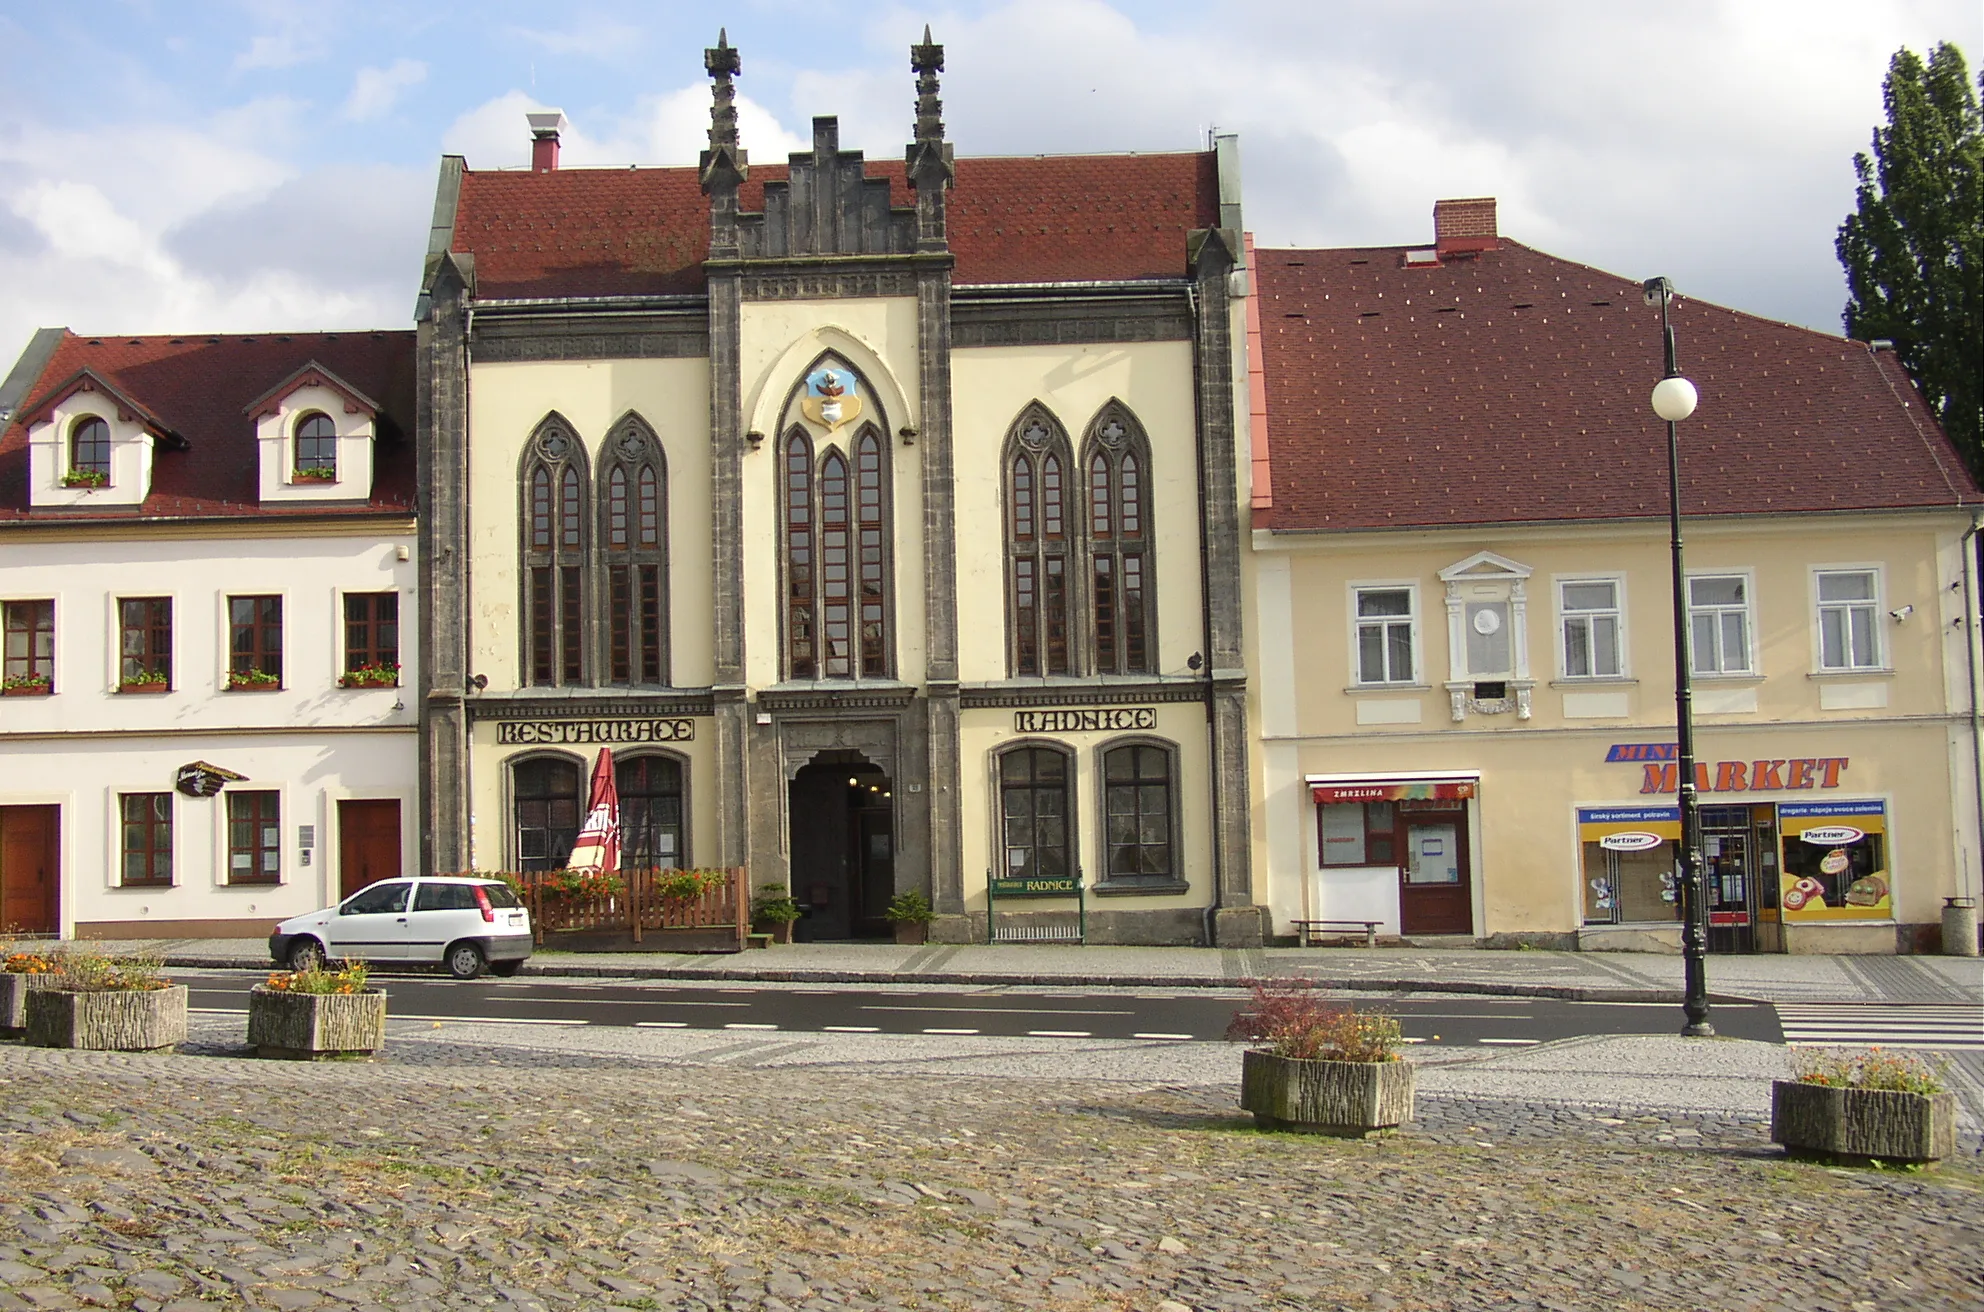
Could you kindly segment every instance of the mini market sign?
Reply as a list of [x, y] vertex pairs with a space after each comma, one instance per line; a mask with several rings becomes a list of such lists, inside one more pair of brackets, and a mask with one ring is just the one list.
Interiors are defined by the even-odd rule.
[[[1726, 792], [1771, 791], [1838, 788], [1851, 758], [1788, 758], [1694, 763], [1697, 792]], [[1678, 744], [1614, 744], [1605, 759], [1609, 763], [1640, 763], [1643, 770], [1641, 794], [1676, 793], [1679, 780]]]

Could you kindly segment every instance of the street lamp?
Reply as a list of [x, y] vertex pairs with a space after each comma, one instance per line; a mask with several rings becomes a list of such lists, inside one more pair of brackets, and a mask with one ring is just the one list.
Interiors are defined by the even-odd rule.
[[1705, 970], [1707, 912], [1701, 865], [1696, 771], [1693, 738], [1691, 676], [1680, 507], [1679, 455], [1676, 424], [1692, 415], [1698, 399], [1696, 387], [1677, 370], [1674, 335], [1668, 313], [1673, 291], [1670, 281], [1663, 277], [1648, 280], [1643, 287], [1645, 302], [1660, 308], [1665, 362], [1665, 374], [1652, 390], [1651, 407], [1667, 428], [1670, 483], [1670, 518], [1677, 719], [1677, 789], [1680, 819], [1680, 890], [1685, 981], [1683, 1037], [1710, 1037], [1716, 1033], [1709, 1022]]

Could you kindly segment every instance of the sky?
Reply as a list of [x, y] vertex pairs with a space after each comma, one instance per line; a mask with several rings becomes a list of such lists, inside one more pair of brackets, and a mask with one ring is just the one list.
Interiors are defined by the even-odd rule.
[[1246, 223], [1262, 246], [1408, 245], [1429, 242], [1435, 199], [1496, 195], [1504, 236], [1636, 279], [1665, 274], [1683, 294], [1836, 333], [1845, 294], [1833, 237], [1853, 202], [1852, 158], [1882, 119], [1880, 81], [1895, 49], [1954, 41], [1975, 68], [1984, 51], [1984, 9], [1973, 0], [1154, 0], [991, 0], [924, 8], [833, 0], [572, 0], [556, 5], [487, 0], [0, 0], [0, 375], [40, 325], [104, 334], [410, 327], [440, 155], [464, 153], [472, 169], [526, 164], [528, 108], [566, 112], [565, 166], [691, 164], [704, 141], [710, 96], [701, 56], [722, 24], [739, 50], [743, 144], [761, 162], [807, 146], [812, 115], [839, 114], [843, 146], [898, 159], [912, 129], [914, 89], [906, 52], [927, 23], [948, 52], [943, 89], [949, 137], [961, 155], [1193, 150], [1214, 130], [1240, 134]]

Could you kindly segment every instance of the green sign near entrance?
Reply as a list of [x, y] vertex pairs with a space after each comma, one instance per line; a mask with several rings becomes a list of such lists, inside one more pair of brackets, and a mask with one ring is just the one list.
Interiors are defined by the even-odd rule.
[[1036, 877], [1032, 878], [996, 877], [990, 881], [990, 893], [997, 897], [1018, 897], [1077, 896], [1081, 891], [1077, 877]]

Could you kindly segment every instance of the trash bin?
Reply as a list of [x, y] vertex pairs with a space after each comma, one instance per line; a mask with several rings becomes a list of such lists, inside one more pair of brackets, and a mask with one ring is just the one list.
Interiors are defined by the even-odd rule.
[[1942, 951], [1944, 955], [1975, 957], [1979, 955], [1979, 925], [1977, 899], [1966, 897], [1947, 897], [1942, 914]]

